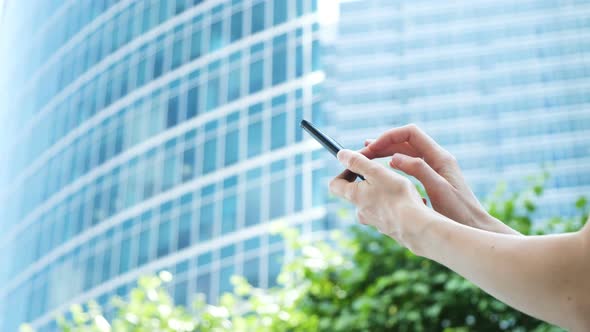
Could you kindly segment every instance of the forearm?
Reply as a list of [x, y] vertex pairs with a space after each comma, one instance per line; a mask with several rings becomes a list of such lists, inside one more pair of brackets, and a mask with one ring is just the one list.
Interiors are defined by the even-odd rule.
[[487, 292], [504, 302], [528, 314], [573, 330], [584, 330], [590, 328], [589, 321], [583, 321], [588, 314], [586, 299], [590, 294], [590, 280], [589, 255], [577, 233], [546, 236], [531, 236], [527, 237], [494, 233], [458, 224], [440, 215], [431, 215], [432, 220], [422, 239], [421, 254], [446, 266], [473, 282]]

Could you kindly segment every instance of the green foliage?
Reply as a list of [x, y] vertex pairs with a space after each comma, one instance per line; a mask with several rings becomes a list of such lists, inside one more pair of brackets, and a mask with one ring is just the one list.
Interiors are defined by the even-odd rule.
[[[223, 295], [218, 306], [208, 305], [200, 297], [190, 309], [174, 306], [170, 297], [164, 290], [162, 283], [170, 281], [171, 277], [167, 272], [160, 273], [159, 277], [142, 277], [127, 299], [116, 298], [112, 301], [119, 312], [109, 323], [102, 315], [101, 309], [92, 302], [85, 311], [80, 305], [72, 307], [72, 320], [59, 319], [63, 332], [144, 331], [388, 331], [435, 331], [454, 332], [477, 331], [562, 331], [557, 328], [530, 317], [507, 306], [440, 264], [418, 257], [371, 228], [354, 226], [346, 233], [334, 232], [329, 240], [312, 242], [299, 236], [294, 230], [282, 228], [279, 224], [274, 231], [281, 232], [289, 248], [296, 252], [295, 258], [284, 266], [278, 279], [279, 287], [267, 290], [254, 288], [242, 277], [233, 277], [234, 293]], [[545, 222], [533, 224], [532, 218], [537, 208], [537, 200], [542, 194], [547, 174], [531, 179], [529, 188], [517, 193], [509, 193], [501, 184], [485, 203], [490, 213], [525, 234], [538, 234], [577, 230], [584, 224], [590, 209], [587, 198], [580, 198], [575, 204], [582, 217], [572, 219], [552, 218]]]

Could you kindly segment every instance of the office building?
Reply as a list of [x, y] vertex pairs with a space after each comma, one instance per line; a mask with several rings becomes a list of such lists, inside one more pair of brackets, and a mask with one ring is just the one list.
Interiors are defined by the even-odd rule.
[[190, 304], [194, 293], [203, 292], [212, 303], [222, 292], [231, 290], [230, 275], [243, 275], [257, 287], [272, 287], [285, 251], [279, 236], [269, 234], [269, 224], [278, 219], [297, 226], [305, 234], [326, 229], [322, 160], [310, 140], [304, 140], [297, 124], [302, 117], [319, 120], [319, 85], [323, 79], [320, 60], [317, 0], [112, 0], [56, 1], [7, 1], [2, 30], [2, 84], [3, 154], [0, 169], [0, 250], [6, 254], [0, 261], [0, 331], [16, 331], [20, 323], [29, 322], [39, 331], [55, 331], [54, 315], [66, 312], [71, 304], [95, 299], [102, 305], [113, 295], [125, 295], [139, 276], [168, 269], [175, 277], [170, 290], [177, 304]]
[[513, 190], [524, 187], [526, 176], [541, 174], [545, 168], [551, 175], [537, 213], [538, 218], [575, 215], [574, 202], [581, 195], [590, 194], [590, 38], [590, 3], [582, 1], [555, 1], [539, 0], [513, 1], [430, 1], [348, 0], [341, 3], [338, 34], [324, 58], [327, 79], [324, 86], [327, 91], [324, 105], [326, 120], [345, 146], [361, 146], [364, 138], [374, 138], [389, 128], [415, 122], [456, 156], [476, 194], [482, 199], [502, 180]]

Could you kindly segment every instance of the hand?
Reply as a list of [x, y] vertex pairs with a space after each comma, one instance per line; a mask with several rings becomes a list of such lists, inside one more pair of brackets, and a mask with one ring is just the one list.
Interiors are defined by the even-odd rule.
[[440, 146], [430, 137], [415, 125], [409, 125], [392, 129], [384, 133], [377, 140], [367, 140], [361, 153], [370, 159], [392, 156], [390, 166], [416, 178], [423, 184], [433, 207], [436, 211], [453, 220], [469, 226], [495, 232], [518, 234], [518, 233], [491, 216], [483, 208], [465, 181], [455, 157]]
[[330, 189], [333, 194], [346, 199], [356, 206], [359, 221], [363, 224], [375, 226], [381, 232], [395, 239], [402, 245], [418, 254], [421, 234], [425, 229], [428, 218], [423, 218], [428, 214], [434, 213], [431, 209], [424, 205], [420, 195], [411, 181], [400, 175], [369, 159], [360, 153], [349, 150], [341, 150], [337, 156], [339, 161], [349, 170], [365, 177], [364, 181], [354, 182], [354, 177], [350, 178], [350, 172], [345, 171], [330, 182]]

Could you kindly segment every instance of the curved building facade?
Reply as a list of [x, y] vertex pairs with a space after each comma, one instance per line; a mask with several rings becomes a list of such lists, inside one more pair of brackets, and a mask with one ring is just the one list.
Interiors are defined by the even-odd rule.
[[166, 269], [176, 275], [170, 291], [178, 304], [190, 303], [192, 294], [204, 292], [213, 303], [220, 293], [231, 290], [230, 275], [243, 275], [258, 287], [272, 286], [285, 250], [279, 238], [269, 234], [269, 222], [280, 219], [298, 226], [304, 234], [325, 229], [323, 162], [314, 151], [317, 147], [303, 138], [297, 124], [304, 116], [321, 122], [318, 92], [323, 76], [320, 59], [317, 6], [316, 0], [57, 0], [53, 1], [7, 1], [2, 29], [3, 81], [1, 97], [3, 121], [0, 194], [0, 252], [7, 253], [0, 261], [0, 331], [16, 331], [20, 323], [29, 322], [39, 331], [54, 331], [54, 315], [65, 312], [71, 304], [94, 299], [103, 304], [114, 294], [125, 295], [138, 276]]

